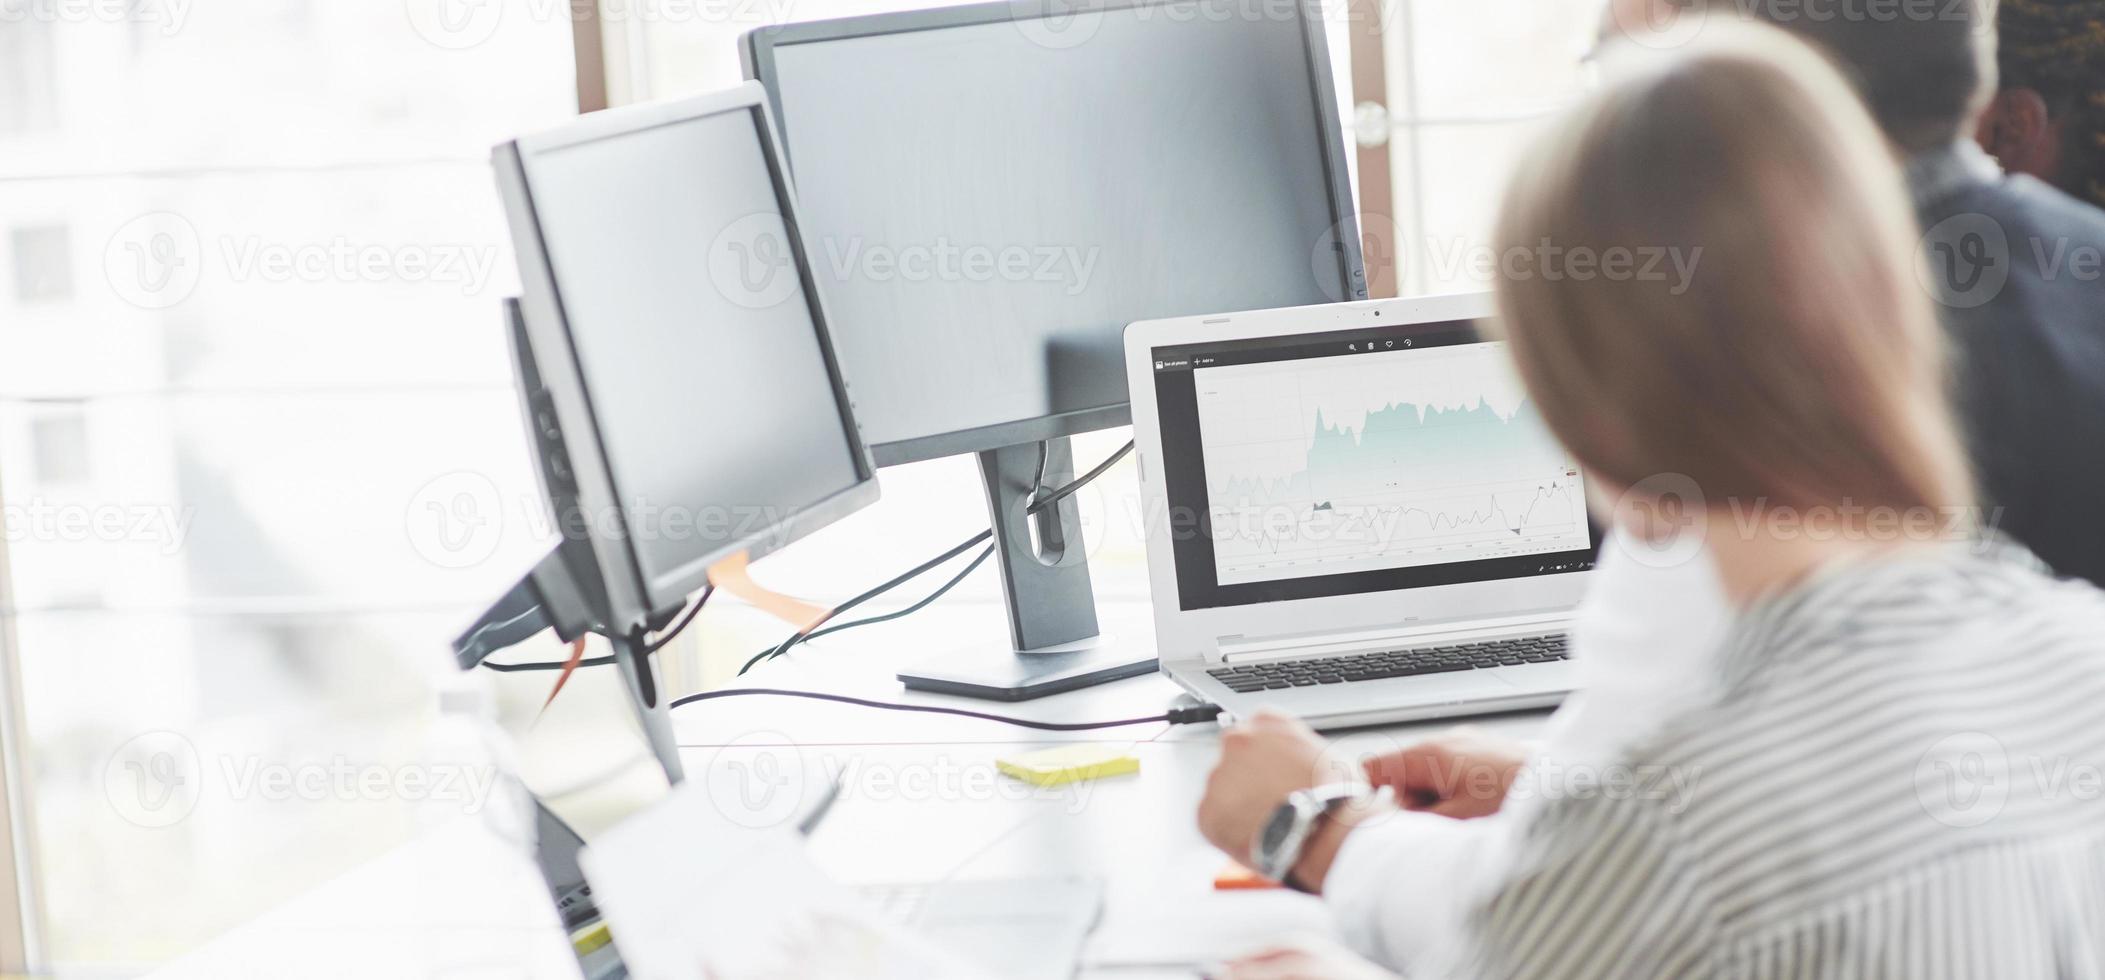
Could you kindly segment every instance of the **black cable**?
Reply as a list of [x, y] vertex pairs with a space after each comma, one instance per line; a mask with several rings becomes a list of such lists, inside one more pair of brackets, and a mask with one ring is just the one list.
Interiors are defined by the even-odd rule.
[[[964, 580], [993, 554], [994, 548], [990, 545], [947, 582], [922, 599], [903, 609], [891, 613], [874, 616], [815, 630], [802, 638], [799, 642], [811, 640], [852, 629], [900, 619], [919, 611], [941, 598]], [[778, 651], [785, 649], [779, 645], [761, 651], [743, 665], [738, 673], [742, 675], [758, 662], [781, 655]]]
[[737, 673], [741, 675], [763, 660], [780, 656], [841, 613], [879, 596], [947, 562], [975, 546], [991, 539], [993, 533], [989, 530], [982, 532], [907, 572], [830, 609], [815, 622], [793, 634], [774, 647], [764, 649], [746, 662]]
[[865, 618], [816, 630], [806, 640], [813, 640], [842, 631], [899, 619], [925, 608], [950, 591], [993, 555], [995, 549], [990, 545], [947, 582], [932, 593], [910, 606], [894, 612]]
[[645, 655], [653, 654], [670, 642], [696, 618], [713, 595], [715, 588], [713, 583], [707, 585], [695, 603], [664, 634], [645, 643], [643, 651]]
[[[829, 610], [820, 620], [784, 639], [781, 643], [761, 651], [743, 664], [737, 674], [742, 676], [759, 662], [786, 654], [793, 647], [815, 637], [900, 618], [926, 607], [949, 591], [993, 553], [991, 548], [973, 561], [963, 572], [925, 599], [899, 612], [869, 618], [822, 629], [839, 614], [892, 591], [993, 537], [991, 529], [979, 533], [930, 560]], [[1035, 498], [1025, 511], [1032, 516], [1064, 500], [1104, 474], [1135, 449], [1135, 442], [1129, 442], [1082, 476], [1044, 496]], [[508, 664], [485, 661], [482, 666], [497, 672], [560, 670], [564, 665], [558, 661]], [[689, 623], [701, 607], [699, 601], [666, 636], [646, 648], [646, 654], [656, 651]], [[1041, 489], [1049, 456], [1049, 443], [1041, 443], [1040, 463], [1032, 491], [1034, 495]], [[612, 665], [616, 658], [609, 656], [580, 660], [578, 668]], [[702, 602], [706, 602], [713, 586], [703, 594]]]
[[[990, 539], [992, 535], [991, 529], [981, 532], [937, 558], [921, 565], [834, 608], [810, 626], [791, 635], [774, 648], [763, 651], [747, 661], [737, 673], [742, 676], [759, 662], [780, 657], [797, 645], [811, 638], [812, 631], [824, 625], [840, 613], [877, 597], [923, 574], [967, 549]], [[1082, 476], [1042, 497], [1035, 498], [1026, 510], [1026, 514], [1035, 515], [1067, 498], [1101, 476], [1135, 449], [1135, 442], [1130, 441]], [[1046, 448], [1041, 461], [1049, 454], [1049, 444], [1040, 444]], [[1042, 468], [1038, 479], [1042, 482]], [[1033, 495], [1039, 488], [1033, 487]]]
[[1083, 731], [1157, 723], [1177, 725], [1202, 723], [1216, 719], [1222, 711], [1218, 706], [1208, 704], [1172, 710], [1159, 715], [1110, 721], [1073, 723], [1043, 722], [942, 706], [905, 704], [875, 701], [844, 695], [770, 688], [738, 688], [691, 694], [671, 701], [670, 708], [677, 708], [693, 702], [740, 696], [772, 696], [810, 699], [887, 710], [954, 715], [1046, 731]]
[[[700, 597], [682, 613], [679, 619], [663, 635], [643, 645], [643, 656], [650, 656], [665, 646], [698, 617], [701, 610], [714, 593], [714, 585], [706, 585]], [[500, 663], [485, 660], [480, 666], [498, 672], [523, 672], [561, 670], [567, 665], [567, 661], [545, 661], [514, 663]], [[617, 658], [612, 655], [579, 660], [575, 669], [613, 665]]]
[[[912, 606], [894, 613], [864, 619], [824, 629], [816, 629], [837, 614], [908, 581], [945, 562], [991, 537], [991, 531], [983, 533], [906, 573], [837, 607], [814, 625], [814, 631], [804, 639], [899, 618], [924, 608], [956, 586], [992, 554], [991, 547], [976, 558], [959, 574], [935, 592]], [[495, 671], [504, 672], [562, 669], [563, 662], [539, 662], [508, 664], [485, 661], [483, 666]], [[700, 607], [697, 603], [662, 640], [646, 647], [646, 653], [654, 652], [689, 622]], [[739, 675], [778, 650], [785, 650], [791, 641], [785, 640], [783, 644], [763, 649], [740, 668]], [[578, 667], [610, 665], [616, 661], [614, 657], [606, 656], [579, 661]]]
[[[560, 670], [568, 663], [564, 661], [543, 661], [512, 663], [500, 663], [492, 661], [485, 661], [481, 664], [483, 668], [498, 672], [523, 672]], [[577, 664], [577, 669], [613, 665], [617, 659], [612, 655], [582, 659]]]
[[1034, 515], [1072, 495], [1102, 475], [1135, 449], [1135, 443], [1129, 440], [1124, 446], [1088, 472], [1059, 489], [1044, 497], [1036, 500], [1029, 506], [1027, 513]]

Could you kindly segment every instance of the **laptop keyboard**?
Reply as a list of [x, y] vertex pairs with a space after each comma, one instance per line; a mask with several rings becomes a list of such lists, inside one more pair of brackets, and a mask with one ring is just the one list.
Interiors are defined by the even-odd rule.
[[1540, 636], [1324, 658], [1290, 660], [1216, 668], [1207, 673], [1238, 694], [1486, 668], [1558, 661], [1569, 658], [1565, 633]]

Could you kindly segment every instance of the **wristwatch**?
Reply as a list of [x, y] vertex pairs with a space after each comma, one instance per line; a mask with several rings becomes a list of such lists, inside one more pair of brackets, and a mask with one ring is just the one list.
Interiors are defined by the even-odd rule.
[[1266, 878], [1289, 884], [1289, 875], [1299, 860], [1306, 843], [1322, 816], [1363, 795], [1365, 787], [1350, 783], [1335, 783], [1295, 791], [1278, 807], [1260, 831], [1252, 846], [1251, 863], [1253, 868]]

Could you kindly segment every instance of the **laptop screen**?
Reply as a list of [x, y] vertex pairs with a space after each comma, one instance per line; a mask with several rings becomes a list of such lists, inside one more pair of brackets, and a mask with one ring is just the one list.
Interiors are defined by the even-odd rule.
[[1499, 341], [1486, 341], [1468, 320], [1154, 348], [1154, 371], [1174, 555], [1182, 608], [1188, 610], [1585, 571], [1592, 568], [1598, 535], [1589, 522], [1580, 468], [1545, 428]]

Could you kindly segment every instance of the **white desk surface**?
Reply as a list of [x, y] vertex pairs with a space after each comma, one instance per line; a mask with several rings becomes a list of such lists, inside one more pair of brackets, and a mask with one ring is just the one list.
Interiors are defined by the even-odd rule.
[[[1108, 903], [1082, 974], [1125, 978], [1194, 975], [1190, 969], [1136, 969], [1138, 959], [1185, 959], [1180, 948], [1224, 954], [1223, 944], [1259, 942], [1321, 917], [1315, 900], [1282, 893], [1216, 893], [1210, 883], [1226, 860], [1201, 839], [1193, 817], [1199, 791], [1217, 753], [1216, 727], [1151, 725], [1075, 734], [1016, 729], [976, 720], [882, 711], [803, 700], [754, 697], [705, 702], [680, 710], [675, 725], [690, 779], [737, 780], [761, 761], [803, 776], [783, 783], [782, 813], [826, 782], [821, 773], [841, 773], [843, 794], [809, 844], [819, 866], [850, 884], [1080, 873], [1104, 879]], [[532, 864], [476, 821], [448, 825], [228, 935], [163, 971], [169, 977], [392, 976], [447, 978], [573, 978], [576, 971]], [[999, 610], [962, 604], [804, 650], [753, 671], [740, 684], [848, 693], [879, 700], [951, 705], [1046, 720], [1094, 720], [1159, 714], [1177, 697], [1178, 688], [1156, 675], [1014, 705], [905, 692], [891, 673], [971, 635], [1001, 638]], [[1033, 790], [995, 773], [994, 758], [1039, 744], [1078, 738], [1135, 744], [1139, 775]], [[1408, 744], [1452, 725], [1436, 722], [1344, 733], [1351, 750]], [[1107, 608], [1106, 629], [1145, 641], [1145, 606]], [[1545, 715], [1530, 713], [1471, 720], [1486, 729], [1517, 736], [1533, 735]]]

